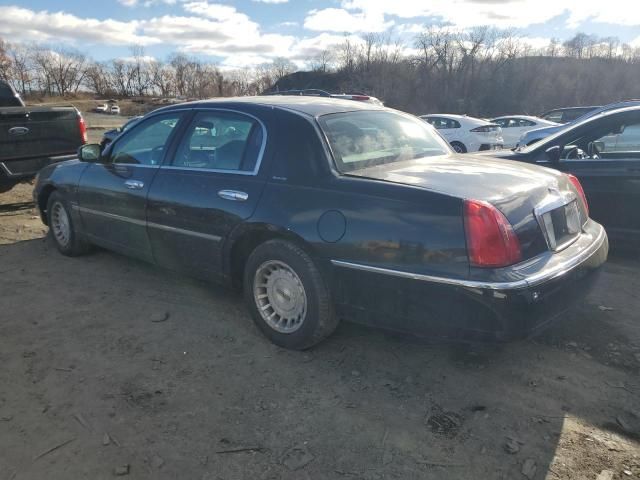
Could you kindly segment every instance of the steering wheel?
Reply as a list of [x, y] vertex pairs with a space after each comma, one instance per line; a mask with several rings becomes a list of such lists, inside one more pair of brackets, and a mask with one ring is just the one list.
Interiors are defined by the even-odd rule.
[[580, 159], [586, 159], [587, 157], [586, 153], [582, 149], [577, 146], [570, 146], [566, 148], [563, 156], [563, 160]]

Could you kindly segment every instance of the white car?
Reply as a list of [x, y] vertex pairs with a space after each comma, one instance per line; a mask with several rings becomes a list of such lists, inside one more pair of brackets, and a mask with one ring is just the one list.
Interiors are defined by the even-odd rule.
[[440, 134], [446, 139], [454, 150], [459, 153], [503, 149], [503, 141], [501, 128], [496, 124], [477, 118], [460, 115], [447, 114], [447, 115], [430, 114], [419, 117], [437, 129]]
[[503, 116], [492, 119], [491, 122], [499, 125], [502, 129], [502, 133], [505, 148], [513, 148], [517, 146], [522, 135], [531, 130], [547, 127], [556, 126], [560, 126], [560, 124], [536, 117], [520, 115], [515, 115], [511, 116]]
[[100, 113], [107, 113], [109, 108], [107, 104], [100, 104], [95, 108], [95, 112]]
[[120, 107], [116, 105], [110, 106], [109, 113], [115, 115], [119, 115], [120, 113]]

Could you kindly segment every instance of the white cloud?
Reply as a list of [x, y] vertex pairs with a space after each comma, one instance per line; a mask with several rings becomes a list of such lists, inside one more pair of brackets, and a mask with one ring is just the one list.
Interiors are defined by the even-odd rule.
[[310, 30], [337, 32], [381, 32], [390, 28], [395, 23], [392, 21], [386, 21], [383, 12], [372, 10], [366, 10], [362, 9], [358, 12], [353, 12], [343, 8], [326, 8], [319, 10], [311, 10], [305, 19], [304, 23], [304, 27]]
[[133, 44], [148, 45], [159, 43], [158, 39], [139, 34], [140, 21], [133, 21], [123, 22], [109, 19], [103, 20], [88, 18], [82, 18], [62, 12], [52, 13], [45, 11], [36, 11], [14, 6], [0, 6], [0, 35], [10, 40], [47, 42], [64, 40], [86, 43], [102, 43], [112, 45], [129, 45]]
[[157, 4], [175, 5], [177, 2], [177, 0], [122, 0], [118, 0], [118, 2], [125, 6], [130, 8], [135, 7], [139, 5], [146, 7], [150, 7]]
[[487, 25], [503, 28], [520, 28], [535, 24], [543, 23], [562, 15], [567, 15], [566, 23], [568, 27], [575, 28], [587, 22], [597, 22], [624, 25], [640, 25], [640, 17], [630, 14], [629, 7], [633, 8], [629, 0], [562, 0], [432, 0], [419, 2], [415, 0], [342, 0], [340, 7], [313, 11], [309, 12], [305, 26], [313, 30], [336, 31], [336, 27], [332, 25], [332, 20], [342, 28], [351, 20], [357, 31], [366, 31], [369, 25], [380, 27], [393, 21], [394, 16], [403, 19], [426, 17], [446, 23], [459, 28]]

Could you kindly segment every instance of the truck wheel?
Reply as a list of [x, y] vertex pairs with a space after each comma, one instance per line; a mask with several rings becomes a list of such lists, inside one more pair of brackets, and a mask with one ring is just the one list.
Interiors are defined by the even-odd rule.
[[89, 244], [78, 236], [67, 203], [62, 195], [58, 192], [53, 192], [49, 197], [47, 205], [47, 216], [49, 228], [49, 232], [55, 243], [58, 250], [63, 254], [67, 256], [77, 256], [86, 253], [89, 249]]
[[252, 252], [247, 261], [244, 274], [244, 291], [245, 299], [253, 319], [262, 332], [274, 343], [285, 348], [299, 350], [307, 349], [320, 342], [334, 331], [338, 323], [331, 301], [329, 291], [321, 274], [311, 257], [302, 249], [293, 243], [282, 240], [270, 240], [260, 245]]

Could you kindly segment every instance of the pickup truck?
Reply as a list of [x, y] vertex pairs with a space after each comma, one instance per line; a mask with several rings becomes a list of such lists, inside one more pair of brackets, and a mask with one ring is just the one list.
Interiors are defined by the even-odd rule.
[[78, 147], [87, 142], [86, 124], [79, 111], [73, 106], [55, 106], [51, 107], [39, 106], [26, 106], [20, 97], [9, 84], [0, 81], [0, 193], [8, 191], [21, 181], [32, 179], [42, 167], [52, 163], [75, 158]]

